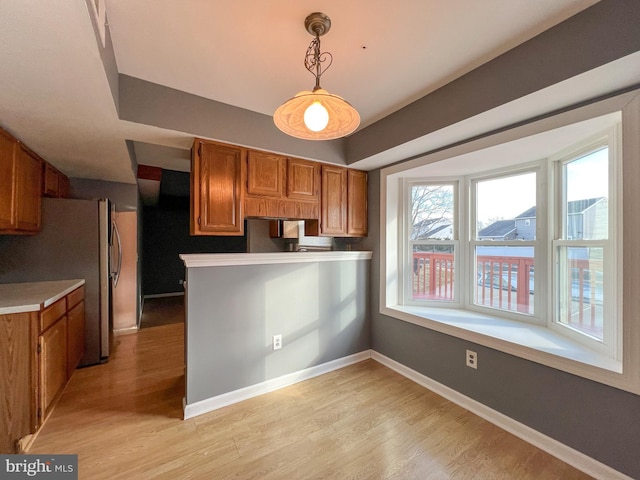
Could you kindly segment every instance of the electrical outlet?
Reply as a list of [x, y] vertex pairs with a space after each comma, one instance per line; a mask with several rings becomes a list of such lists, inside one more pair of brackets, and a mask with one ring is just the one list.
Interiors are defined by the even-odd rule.
[[280, 334], [276, 335], [274, 335], [272, 340], [273, 344], [273, 350], [278, 350], [282, 348], [282, 335]]
[[466, 350], [466, 366], [471, 367], [469, 368], [477, 369], [478, 367], [478, 359], [476, 351]]

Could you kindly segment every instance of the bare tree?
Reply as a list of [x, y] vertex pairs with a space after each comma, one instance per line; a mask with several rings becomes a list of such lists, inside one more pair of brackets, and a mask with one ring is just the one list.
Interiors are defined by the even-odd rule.
[[451, 222], [453, 218], [454, 201], [453, 194], [453, 187], [450, 185], [414, 185], [411, 189], [411, 197], [412, 205], [411, 220], [412, 224], [411, 239], [414, 240], [421, 238], [430, 230], [439, 223], [446, 221]]

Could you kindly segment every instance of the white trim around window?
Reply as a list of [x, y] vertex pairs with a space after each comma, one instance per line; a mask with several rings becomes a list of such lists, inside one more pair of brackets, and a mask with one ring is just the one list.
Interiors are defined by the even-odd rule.
[[[636, 134], [640, 129], [640, 91], [634, 91], [529, 123], [386, 168], [381, 170], [381, 260], [380, 313], [482, 345], [640, 395], [640, 295], [640, 251], [637, 246], [640, 230], [637, 214], [640, 209], [640, 192], [634, 179], [640, 178], [640, 140]], [[617, 268], [616, 283], [623, 286], [611, 294], [622, 325], [616, 326], [615, 349], [597, 349], [562, 333], [562, 328], [550, 328], [553, 312], [547, 308], [540, 311], [541, 322], [527, 323], [501, 316], [494, 316], [485, 310], [416, 305], [406, 301], [406, 278], [401, 261], [408, 258], [403, 242], [406, 227], [403, 212], [403, 194], [406, 182], [416, 178], [426, 179], [471, 177], [485, 172], [505, 170], [513, 165], [515, 151], [521, 166], [529, 165], [612, 127], [622, 122], [622, 167], [617, 170], [613, 167], [612, 184], [623, 187], [615, 189], [617, 208], [613, 210], [613, 229], [625, 219], [623, 234], [613, 238], [620, 262], [624, 246], [624, 268]], [[469, 253], [464, 253], [458, 261], [467, 266], [467, 277], [470, 264]], [[545, 265], [535, 265], [537, 271], [551, 270], [552, 261]], [[539, 180], [547, 181], [545, 169], [541, 169]], [[528, 158], [521, 152], [532, 152], [535, 156]], [[556, 225], [544, 225], [552, 233]], [[554, 192], [554, 185], [549, 185], [546, 192]], [[470, 279], [463, 289], [469, 291]], [[550, 258], [553, 252], [546, 252], [545, 257]], [[459, 230], [460, 237], [468, 233]], [[548, 197], [537, 201], [547, 202]], [[468, 297], [463, 303], [469, 304]]]

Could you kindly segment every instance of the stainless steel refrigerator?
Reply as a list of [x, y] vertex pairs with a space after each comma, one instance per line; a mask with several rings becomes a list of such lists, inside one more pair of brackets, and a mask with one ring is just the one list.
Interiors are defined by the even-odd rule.
[[79, 366], [85, 366], [105, 362], [109, 357], [112, 326], [112, 292], [117, 284], [121, 254], [119, 236], [113, 218], [114, 205], [108, 200], [86, 200], [42, 198], [42, 220], [41, 233], [31, 236], [0, 235], [0, 283], [12, 283], [69, 279], [85, 279], [85, 354]]

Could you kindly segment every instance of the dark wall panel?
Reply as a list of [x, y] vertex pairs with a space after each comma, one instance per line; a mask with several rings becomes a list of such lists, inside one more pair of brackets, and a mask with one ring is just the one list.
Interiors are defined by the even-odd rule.
[[143, 295], [183, 292], [183, 288], [179, 281], [185, 279], [185, 271], [183, 262], [179, 258], [179, 254], [188, 253], [246, 252], [246, 237], [189, 236], [189, 218], [188, 197], [177, 197], [173, 200], [169, 197], [162, 197], [158, 207], [145, 207], [143, 213], [143, 244], [144, 260], [142, 270]]

